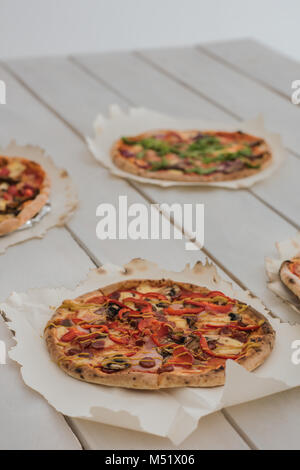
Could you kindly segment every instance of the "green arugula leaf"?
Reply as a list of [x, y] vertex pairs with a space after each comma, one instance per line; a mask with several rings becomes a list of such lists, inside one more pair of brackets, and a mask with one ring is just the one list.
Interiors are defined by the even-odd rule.
[[131, 140], [132, 139], [125, 137], [120, 138], [122, 139], [123, 143], [125, 143], [127, 145], [134, 145], [138, 143], [137, 141]]

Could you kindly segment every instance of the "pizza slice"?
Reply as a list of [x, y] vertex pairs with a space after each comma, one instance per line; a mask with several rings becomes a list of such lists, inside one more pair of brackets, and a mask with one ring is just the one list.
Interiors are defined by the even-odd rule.
[[48, 201], [50, 192], [50, 181], [47, 175], [41, 166], [36, 162], [24, 158], [14, 157], [0, 156], [0, 236], [12, 232], [21, 226], [28, 220], [35, 216]]

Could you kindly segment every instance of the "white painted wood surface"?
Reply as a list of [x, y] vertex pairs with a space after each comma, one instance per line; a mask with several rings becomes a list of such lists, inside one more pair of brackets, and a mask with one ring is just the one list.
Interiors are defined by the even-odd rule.
[[[284, 320], [297, 321], [298, 317], [266, 289], [263, 265], [264, 256], [274, 254], [274, 241], [289, 237], [299, 226], [299, 186], [296, 181], [300, 162], [297, 155], [289, 155], [288, 162], [281, 173], [247, 191], [176, 189], [163, 190], [149, 186], [134, 185], [112, 177], [91, 158], [83, 142], [83, 135], [91, 132], [92, 120], [98, 112], [105, 112], [108, 104], [117, 103], [125, 107], [129, 105], [143, 105], [166, 112], [186, 116], [203, 116], [216, 121], [252, 117], [262, 110], [266, 116], [268, 126], [284, 135], [286, 146], [296, 153], [299, 140], [295, 122], [300, 112], [274, 90], [279, 84], [269, 83], [269, 76], [257, 76], [262, 83], [251, 78], [248, 69], [243, 74], [237, 67], [220, 62], [212, 54], [214, 45], [205, 45], [206, 50], [188, 49], [152, 51], [146, 52], [81, 56], [69, 60], [64, 58], [42, 59], [8, 62], [9, 73], [0, 69], [1, 76], [7, 82], [11, 100], [5, 113], [0, 106], [0, 120], [5, 114], [4, 126], [0, 131], [1, 140], [5, 144], [10, 136], [22, 142], [38, 143], [47, 149], [57, 163], [68, 168], [79, 189], [81, 206], [67, 226], [75, 239], [63, 229], [52, 230], [43, 241], [33, 241], [12, 249], [0, 259], [10, 267], [3, 294], [10, 290], [23, 290], [29, 286], [72, 284], [94, 262], [98, 264], [109, 260], [120, 264], [135, 256], [146, 256], [164, 265], [179, 268], [186, 262], [204, 258], [202, 253], [184, 251], [182, 241], [162, 242], [99, 242], [95, 235], [95, 208], [101, 202], [116, 202], [119, 194], [127, 194], [130, 202], [204, 202], [206, 206], [206, 250], [229, 275], [261, 297], [269, 308]], [[198, 430], [180, 447], [185, 448], [270, 448], [299, 448], [294, 432], [299, 420], [299, 390], [292, 390], [272, 397], [227, 409], [225, 415], [217, 413], [201, 421]], [[169, 442], [158, 442], [156, 438], [79, 420], [72, 420], [72, 427], [86, 448], [112, 448], [111, 436], [116, 436], [115, 448], [171, 448]], [[42, 252], [41, 244], [48, 248], [44, 257], [46, 266], [48, 249], [62, 253], [74, 258], [72, 265], [62, 262], [59, 276], [55, 274], [54, 264], [41, 273], [33, 268], [23, 284], [27, 266], [23, 265], [16, 280], [13, 269], [14, 251], [20, 249], [25, 258], [33, 249]], [[225, 222], [227, 227], [222, 234], [220, 228]], [[278, 417], [275, 412], [279, 406], [281, 411]], [[289, 61], [284, 59], [285, 66], [289, 68]], [[244, 52], [242, 43], [238, 54]], [[291, 74], [294, 66], [291, 62]]]
[[[7, 138], [12, 127], [10, 120], [10, 115], [14, 115], [14, 135], [17, 140], [23, 142], [32, 142], [37, 130], [42, 132], [45, 146], [56, 162], [67, 167], [79, 188], [80, 206], [68, 225], [81, 245], [86, 250], [88, 255], [97, 263], [110, 261], [121, 264], [128, 261], [136, 256], [144, 256], [165, 266], [169, 266], [175, 269], [180, 269], [188, 262], [194, 263], [199, 259], [206, 259], [201, 252], [184, 252], [183, 241], [153, 241], [147, 245], [132, 241], [116, 242], [109, 241], [100, 243], [95, 236], [95, 228], [96, 224], [95, 209], [99, 202], [115, 202], [119, 194], [127, 194], [129, 202], [145, 201], [130, 185], [123, 181], [109, 176], [103, 169], [90, 158], [81, 139], [46, 108], [12, 77], [2, 72], [15, 100], [10, 104], [9, 115], [3, 129], [3, 139]], [[90, 448], [102, 448], [102, 426], [81, 420], [70, 420], [72, 427], [77, 428], [80, 441]], [[225, 438], [227, 443], [231, 439], [231, 447], [241, 449], [247, 447], [245, 443], [228, 423], [221, 413], [215, 413], [216, 426]], [[29, 286], [25, 283], [23, 290], [30, 286], [53, 285], [64, 285], [71, 282], [64, 278], [59, 280], [50, 270], [46, 272], [46, 279], [41, 275], [39, 269], [31, 270]], [[85, 276], [87, 269], [92, 263], [85, 265], [73, 254], [73, 260], [63, 257], [65, 247], [61, 246], [58, 252], [61, 256], [62, 264], [67, 263], [63, 269], [72, 270], [73, 274], [80, 272], [80, 277], [76, 281]], [[207, 436], [211, 433], [211, 446], [215, 446], [213, 436], [214, 430], [208, 431], [202, 422], [197, 432]], [[12, 268], [7, 283], [14, 286], [14, 272]], [[189, 445], [198, 446], [198, 438], [195, 433], [194, 440], [189, 440]], [[27, 108], [32, 110], [32, 120], [26, 120]], [[45, 136], [41, 127], [47, 123], [47, 135]], [[56, 258], [55, 254], [50, 254], [54, 268]], [[25, 264], [20, 279], [24, 276], [27, 269]], [[29, 247], [28, 254], [37, 248]], [[43, 241], [47, 244], [50, 233]], [[6, 262], [11, 266], [12, 262], [11, 258]], [[11, 255], [9, 250], [4, 257]], [[91, 426], [94, 431], [87, 431]], [[40, 141], [33, 141], [41, 145]], [[12, 252], [12, 259], [16, 259]], [[19, 108], [20, 101], [23, 105]], [[59, 102], [63, 101], [61, 96]], [[20, 290], [14, 287], [10, 288]]]
[[270, 47], [256, 41], [249, 39], [217, 42], [205, 44], [203, 46], [205, 50], [209, 51], [223, 61], [235, 67], [242, 73], [261, 83], [286, 97], [289, 101], [291, 98], [291, 85], [292, 81], [300, 79], [300, 68], [299, 63], [291, 58], [278, 53]]

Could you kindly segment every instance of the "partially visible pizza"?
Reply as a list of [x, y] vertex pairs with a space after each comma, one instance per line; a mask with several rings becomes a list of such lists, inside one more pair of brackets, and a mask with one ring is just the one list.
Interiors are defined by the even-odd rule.
[[115, 164], [125, 171], [148, 178], [192, 182], [213, 182], [231, 180], [247, 177], [260, 172], [271, 163], [272, 157], [271, 150], [264, 139], [239, 131], [234, 132], [218, 131], [206, 131], [190, 130], [186, 131], [170, 130], [156, 130], [133, 136], [125, 136], [118, 140], [114, 145], [111, 152], [112, 158]]
[[45, 329], [45, 339], [51, 357], [65, 372], [73, 377], [87, 382], [138, 389], [153, 389], [188, 386], [193, 387], [211, 387], [223, 385], [225, 381], [225, 368], [227, 359], [234, 360], [250, 371], [262, 364], [271, 352], [275, 338], [275, 332], [267, 319], [251, 307], [218, 291], [211, 291], [204, 287], [162, 279], [163, 280], [130, 280], [114, 284], [83, 295], [73, 300], [65, 300], [57, 309]]
[[284, 285], [300, 299], [300, 258], [299, 256], [283, 262], [280, 268], [279, 274], [280, 278]]
[[12, 232], [21, 226], [28, 220], [35, 216], [47, 202], [50, 194], [50, 181], [47, 175], [41, 166], [36, 162], [24, 158], [14, 157], [0, 156], [0, 236]]

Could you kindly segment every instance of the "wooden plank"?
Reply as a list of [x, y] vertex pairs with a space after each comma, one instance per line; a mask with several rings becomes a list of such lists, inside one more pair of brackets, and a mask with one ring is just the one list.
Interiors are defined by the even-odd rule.
[[[6, 114], [5, 124], [0, 130], [4, 140], [13, 128], [15, 138], [21, 142], [33, 142], [45, 147], [52, 156], [56, 163], [67, 168], [78, 189], [80, 204], [74, 215], [68, 224], [76, 236], [98, 264], [108, 262], [119, 264], [127, 263], [134, 256], [146, 257], [151, 260], [162, 264], [166, 263], [175, 269], [182, 266], [183, 262], [176, 257], [170, 257], [168, 251], [170, 240], [98, 240], [95, 233], [97, 220], [96, 209], [100, 203], [110, 203], [117, 207], [119, 195], [126, 195], [128, 199], [128, 205], [135, 203], [148, 203], [137, 191], [124, 180], [113, 177], [92, 158], [83, 139], [79, 137], [71, 130], [59, 122], [57, 118], [10, 76], [2, 74], [12, 95], [12, 100]], [[84, 115], [84, 92], [95, 94], [88, 81], [80, 93], [75, 88], [73, 101], [68, 94], [63, 100], [64, 93], [58, 87], [66, 87], [65, 82], [59, 79], [55, 80], [62, 69], [62, 65], [52, 69], [51, 74], [57, 86], [48, 87], [51, 91], [50, 102], [59, 105], [69, 103], [72, 116], [75, 108], [83, 111], [78, 113]], [[36, 78], [33, 72], [31, 78], [33, 89], [37, 92], [42, 83], [41, 74]], [[197, 255], [191, 251], [186, 253], [185, 263], [197, 261]], [[29, 108], [31, 112], [32, 120], [25, 119]], [[58, 90], [60, 94], [57, 102], [55, 94]], [[71, 68], [71, 76], [73, 81], [75, 76]], [[24, 71], [23, 77], [29, 79]], [[80, 95], [82, 101], [75, 99]], [[42, 67], [46, 72], [46, 64]], [[70, 65], [76, 71], [77, 67]], [[175, 241], [174, 249], [178, 246]], [[100, 89], [102, 97], [104, 92]], [[22, 61], [21, 66], [26, 63]]]
[[[240, 191], [237, 199], [236, 193], [220, 189], [212, 191], [201, 188], [198, 192], [202, 197], [196, 201], [206, 203], [206, 239], [205, 246], [209, 251], [216, 258], [245, 285], [261, 297], [275, 311], [280, 312], [282, 318], [296, 320], [297, 317], [268, 291], [266, 287], [263, 264], [264, 256], [271, 253], [275, 242], [277, 238], [289, 236], [294, 229], [256, 200], [247, 191]], [[153, 70], [150, 66], [131, 54], [111, 54], [110, 56], [104, 55], [90, 55], [77, 58], [85, 67], [89, 67], [95, 76], [99, 75], [102, 81], [112, 83], [124, 97], [126, 92], [129, 101], [138, 105], [139, 94], [137, 85], [142, 76], [144, 89], [148, 91], [144, 96], [144, 104], [149, 107], [153, 106], [166, 112], [170, 112], [167, 102], [162, 109], [161, 90], [171, 89], [172, 79], [162, 74], [158, 80], [157, 70]], [[141, 190], [155, 201], [162, 201], [195, 202], [195, 190], [186, 188], [166, 189], [148, 186], [140, 186]], [[220, 213], [225, 218], [227, 225], [231, 227], [230, 236], [226, 237], [227, 248], [220, 242], [219, 233], [216, 229], [220, 223]], [[181, 104], [185, 99], [185, 88], [182, 96], [177, 88], [176, 95], [169, 94], [169, 100], [177, 103], [178, 114], [180, 112]], [[73, 99], [72, 113], [66, 104], [58, 103], [59, 111], [67, 119], [69, 114], [75, 115], [79, 113], [73, 108], [76, 104]], [[194, 101], [205, 116], [207, 101], [194, 94]], [[215, 114], [214, 119], [232, 119], [215, 107]], [[249, 259], [255, 260], [246, 272], [241, 263], [242, 257], [247, 264]], [[130, 80], [126, 79], [126, 57], [129, 61]], [[157, 87], [151, 86], [156, 81], [161, 86]], [[163, 62], [167, 63], [167, 54]], [[211, 103], [207, 104], [211, 110]], [[241, 230], [245, 238], [241, 237]], [[263, 237], [261, 233], [264, 226]], [[123, 85], [123, 77], [126, 85]], [[298, 203], [294, 201], [294, 207]], [[255, 240], [254, 244], [249, 240]], [[77, 123], [76, 128], [81, 124]]]
[[[0, 365], [0, 376], [1, 402], [0, 406], [1, 422], [5, 424], [5, 431], [1, 432], [0, 443], [0, 449], [81, 449], [80, 445], [62, 416], [58, 413], [37, 393], [29, 389], [24, 383], [21, 378], [19, 367], [15, 362], [7, 358], [7, 365]], [[24, 291], [32, 287], [54, 287], [62, 285], [75, 286], [92, 265], [91, 261], [73, 240], [66, 229], [52, 229], [42, 240], [31, 240], [8, 249], [6, 253], [1, 256], [1, 272], [0, 297], [4, 300], [12, 290]], [[0, 319], [0, 339], [6, 343], [7, 350], [15, 343], [2, 319]]]
[[184, 48], [168, 50], [164, 49], [148, 51], [142, 54], [158, 66], [172, 74], [197, 92], [213, 99], [229, 113], [245, 119], [253, 117], [262, 112], [265, 117], [267, 126], [272, 130], [281, 134], [287, 147], [297, 153], [299, 148], [300, 140], [298, 131], [299, 110], [284, 98], [275, 94], [266, 88], [209, 56], [200, 49]]
[[131, 449], [140, 450], [146, 449], [153, 450], [183, 450], [187, 449], [204, 450], [248, 450], [248, 446], [237, 433], [234, 433], [230, 424], [226, 421], [221, 413], [215, 413], [202, 418], [198, 427], [181, 445], [173, 445], [169, 439], [156, 436], [152, 436], [145, 433], [127, 430], [107, 425], [99, 425], [95, 423], [84, 421], [76, 429], [86, 449], [108, 450], [112, 449], [117, 450], [133, 450]]
[[[245, 282], [246, 273], [246, 285], [250, 286], [259, 296], [263, 298], [266, 304], [273, 307], [277, 313], [283, 315], [284, 305], [266, 290], [263, 269], [263, 258], [267, 251], [271, 249], [276, 238], [289, 236], [293, 228], [287, 225], [279, 218], [258, 206], [253, 204], [249, 192], [245, 199], [245, 192], [239, 192], [239, 198], [236, 197], [236, 193], [214, 191], [201, 190], [202, 201], [209, 202], [211, 210], [206, 212], [212, 217], [210, 225], [211, 229], [208, 235], [206, 230], [206, 247], [213, 241], [212, 251], [215, 255], [217, 249], [217, 258], [222, 261], [225, 266], [235, 266], [234, 274]], [[92, 65], [88, 56], [80, 59], [86, 67], [90, 67], [93, 74], [97, 74], [106, 81], [114, 82], [114, 88], [117, 81], [122, 85], [120, 80], [117, 65], [114, 61], [113, 72], [108, 68], [106, 57], [104, 67], [101, 56], [92, 56]], [[246, 417], [242, 427], [253, 443], [261, 448], [267, 448], [268, 442], [263, 433], [248, 426]], [[152, 106], [159, 106], [160, 98], [150, 85], [152, 76], [147, 67], [147, 73], [143, 73], [144, 81], [143, 85], [147, 91], [146, 98], [151, 100]], [[122, 88], [119, 92], [126, 93], [129, 100], [135, 102], [135, 91], [136, 87], [135, 76], [136, 66], [131, 71], [131, 87]], [[226, 239], [225, 250], [220, 241], [219, 223], [220, 217], [222, 213], [222, 218], [230, 228], [230, 232], [225, 230], [222, 236]], [[164, 200], [178, 200], [178, 194], [174, 189], [164, 191]], [[148, 190], [144, 187], [144, 191], [151, 195], [154, 200], [161, 197], [161, 189]], [[180, 200], [191, 201], [191, 190], [180, 190]], [[294, 420], [297, 421], [296, 412], [299, 406], [299, 401], [295, 398], [291, 406], [295, 410]], [[289, 428], [284, 431], [286, 446], [289, 441]], [[279, 398], [282, 408], [285, 403], [285, 394], [280, 394]], [[177, 93], [176, 100], [180, 108], [181, 102], [180, 97]], [[247, 405], [241, 405], [247, 417]], [[291, 312], [286, 312], [286, 318], [291, 318]], [[274, 428], [275, 439], [280, 435]], [[285, 224], [286, 235], [281, 232]], [[213, 211], [213, 207], [218, 207], [218, 211]], [[272, 414], [268, 418], [272, 423]], [[237, 427], [241, 424], [237, 418]], [[272, 400], [271, 396], [265, 400]], [[167, 62], [167, 56], [163, 62]], [[149, 76], [149, 82], [145, 81]], [[232, 417], [231, 411], [228, 416]], [[247, 265], [247, 270], [243, 269]]]
[[299, 417], [300, 391], [299, 387], [294, 389], [268, 397], [241, 405], [232, 407], [227, 409], [226, 413], [245, 430], [249, 436], [253, 436], [254, 442], [257, 447], [261, 449], [272, 450], [299, 450]]
[[291, 99], [291, 87], [292, 81], [299, 79], [300, 64], [295, 60], [261, 43], [251, 39], [236, 40], [208, 43], [201, 45], [205, 50], [210, 52], [221, 60], [227, 63], [248, 76], [285, 97], [290, 101]]
[[[198, 259], [205, 259], [200, 252], [184, 252], [183, 241], [169, 240], [163, 245], [152, 240], [151, 247], [128, 241], [123, 245], [119, 242], [100, 245], [95, 236], [95, 221], [93, 217], [96, 205], [107, 196], [107, 202], [116, 201], [116, 196], [123, 193], [129, 195], [132, 201], [144, 201], [126, 182], [108, 177], [105, 171], [86, 156], [81, 140], [71, 131], [59, 122], [57, 118], [11, 77], [6, 74], [5, 78], [16, 101], [11, 103], [6, 123], [6, 134], [14, 130], [14, 134], [18, 140], [34, 139], [34, 135], [39, 136], [38, 143], [48, 148], [52, 155], [68, 168], [73, 177], [80, 184], [81, 206], [69, 224], [94, 259], [108, 260], [120, 263], [138, 255], [159, 261], [161, 265], [182, 268], [184, 264], [189, 261], [194, 262]], [[218, 431], [228, 435], [228, 442], [232, 441], [231, 447], [237, 445], [242, 446], [241, 441], [234, 429], [230, 427], [222, 414], [216, 413], [217, 421], [215, 427]], [[78, 430], [82, 429], [81, 435], [85, 437], [86, 429], [93, 425], [92, 434], [100, 435], [101, 425], [86, 423], [82, 420], [71, 420], [72, 424]], [[30, 109], [32, 118], [30, 122], [26, 118], [27, 113], [26, 109]], [[91, 187], [94, 187], [96, 196], [94, 200], [91, 194]], [[65, 94], [61, 93], [59, 103], [64, 102], [63, 98]], [[193, 445], [197, 446], [199, 435], [198, 433]], [[10, 280], [9, 284], [11, 289], [15, 281]], [[207, 431], [200, 427], [200, 435]], [[14, 128], [10, 120], [10, 115], [13, 116]], [[56, 105], [55, 95], [50, 95], [52, 99]], [[43, 132], [43, 126], [47, 127], [47, 132]], [[90, 439], [90, 433], [86, 438], [87, 443]], [[176, 253], [176, 256], [170, 257], [170, 253]], [[41, 82], [41, 77], [39, 77], [37, 84]], [[35, 77], [33, 73], [31, 77], [34, 81]], [[55, 82], [55, 75], [53, 85], [61, 81]], [[71, 73], [71, 80], [75, 79]], [[61, 66], [56, 69], [61, 71]], [[61, 86], [67, 86], [63, 82]], [[72, 262], [68, 265], [73, 267]], [[94, 446], [91, 441], [90, 447]], [[38, 85], [35, 90], [39, 90]]]
[[[81, 449], [81, 445], [66, 423], [63, 417], [58, 413], [46, 402], [42, 396], [34, 392], [25, 385], [21, 378], [19, 367], [16, 363], [8, 358], [6, 365], [0, 365], [0, 377], [1, 399], [0, 411], [1, 415], [1, 424], [0, 449], [3, 450], [77, 450]], [[0, 340], [5, 342], [7, 348], [12, 346], [14, 342], [1, 317], [0, 320]]]
[[[159, 50], [144, 52], [143, 56], [165, 72], [172, 75], [176, 80], [180, 80], [197, 93], [201, 93], [201, 101], [203, 94], [209, 100], [217, 100], [222, 108], [222, 112], [227, 109], [228, 117], [234, 112], [238, 118], [243, 119], [253, 117], [263, 111], [269, 129], [273, 127], [278, 133], [282, 128], [282, 134], [286, 133], [286, 145], [290, 147], [292, 128], [295, 136], [298, 123], [298, 110], [289, 103], [267, 90], [262, 86], [255, 83], [235, 71], [216, 61], [202, 52], [191, 49], [177, 49], [175, 50]], [[299, 229], [300, 191], [299, 185], [295, 184], [295, 177], [300, 171], [300, 159], [289, 153], [287, 162], [281, 170], [269, 179], [254, 186], [251, 191], [293, 223]], [[275, 129], [272, 116], [274, 113], [280, 121]], [[222, 84], [218, 82], [222, 76]], [[287, 192], [287, 187], [293, 189]], [[237, 100], [237, 90], [239, 91]]]
[[[63, 100], [63, 101], [60, 100], [58, 104], [55, 100], [55, 95], [50, 91], [52, 90], [43, 90], [42, 98], [48, 102], [49, 103], [53, 103], [54, 101], [60, 114], [66, 119], [68, 118], [68, 114], [73, 116], [73, 120], [78, 113], [78, 109], [76, 109], [76, 100], [71, 100], [71, 103], [67, 103], [67, 102]], [[26, 77], [26, 82], [30, 84], [30, 86], [34, 89], [39, 92], [40, 91], [39, 84], [39, 83], [35, 81], [31, 74]], [[220, 194], [218, 194], [218, 199], [212, 200], [211, 201], [211, 205], [213, 206], [219, 203], [220, 199]], [[249, 208], [247, 205], [245, 207], [250, 214], [255, 210], [251, 203]], [[206, 191], [201, 191], [201, 195], [205, 195], [205, 199], [211, 191], [204, 190]], [[255, 223], [259, 223], [264, 220], [266, 214], [262, 214], [262, 220], [258, 220], [260, 221], [255, 220], [253, 225], [255, 226]], [[56, 75], [54, 76], [54, 80], [57, 84], [58, 83], [60, 82], [58, 76]], [[83, 84], [87, 82], [83, 82], [82, 86], [82, 90], [85, 90], [89, 88]], [[228, 252], [228, 257], [230, 257], [231, 251], [229, 250], [233, 247], [230, 246], [230, 248], [227, 248]], [[164, 196], [164, 200], [166, 200], [165, 197], [166, 194], [169, 193], [169, 190], [163, 192]], [[243, 208], [239, 206], [235, 208], [237, 212]], [[76, 73], [74, 69], [72, 67], [72, 77], [74, 73]], [[214, 237], [216, 240], [216, 228], [214, 231]], [[253, 240], [253, 233], [250, 234], [250, 239]], [[232, 198], [228, 207], [229, 209], [232, 204]], [[191, 193], [191, 191], [187, 190], [183, 192], [187, 193]], [[149, 71], [143, 76], [148, 76], [150, 72]], [[225, 213], [225, 215], [224, 219], [227, 220], [227, 213]], [[247, 259], [243, 261], [246, 261], [246, 265], [248, 266], [248, 258]], [[134, 77], [132, 77], [133, 83], [132, 87], [134, 87]], [[221, 214], [223, 211], [223, 207], [221, 207], [220, 210]], [[161, 194], [158, 194], [158, 196], [161, 201]], [[49, 75], [49, 70], [45, 72]], [[111, 77], [111, 82], [113, 82], [113, 77]], [[155, 101], [158, 102], [158, 96]], [[219, 224], [217, 223], [216, 227], [219, 227]], [[233, 202], [233, 207], [235, 207], [234, 203], [234, 199]], [[152, 101], [153, 99], [153, 94], [151, 97]], [[161, 189], [156, 191], [161, 192]], [[235, 193], [227, 193], [230, 194], [237, 194]], [[178, 106], [180, 106], [180, 102], [179, 101]], [[250, 223], [251, 227], [251, 231], [252, 230], [252, 226]], [[221, 238], [218, 238], [218, 243], [220, 239]], [[53, 69], [52, 71], [52, 77], [53, 75]], [[248, 198], [250, 198], [250, 195], [248, 195]], [[131, 88], [129, 91], [132, 92]], [[74, 120], [72, 124], [74, 125]], [[151, 76], [150, 74], [150, 78], [151, 80]], [[217, 195], [218, 191], [216, 191]], [[171, 195], [170, 197], [172, 197], [172, 193]], [[276, 219], [277, 221], [278, 223], [278, 219]], [[247, 239], [249, 240], [249, 236]], [[223, 249], [224, 251], [224, 247], [223, 245]], [[244, 265], [240, 263], [242, 266]], [[53, 89], [53, 87], [50, 88]], [[215, 221], [218, 222], [218, 220]], [[256, 273], [253, 274], [256, 275]], [[59, 69], [58, 67], [57, 70]], [[78, 126], [79, 128], [79, 123]], [[174, 199], [174, 194], [173, 197]], [[236, 200], [236, 195], [235, 198]], [[238, 229], [239, 231], [239, 226]], [[237, 257], [238, 259], [238, 254]], [[253, 437], [255, 436], [250, 436]], [[168, 198], [169, 199], [169, 195]]]

